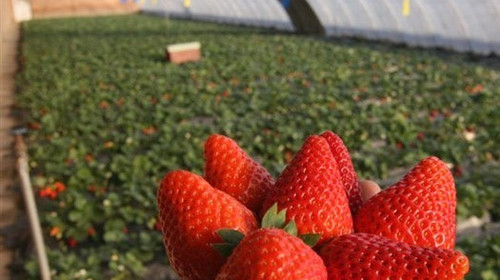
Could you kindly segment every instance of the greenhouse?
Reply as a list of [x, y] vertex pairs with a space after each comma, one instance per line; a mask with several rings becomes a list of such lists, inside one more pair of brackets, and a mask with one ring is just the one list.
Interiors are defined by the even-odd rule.
[[403, 0], [341, 1], [333, 0], [227, 1], [205, 0], [2, 0], [1, 96], [0, 279], [189, 279], [263, 279], [499, 279], [500, 259], [500, 0]]

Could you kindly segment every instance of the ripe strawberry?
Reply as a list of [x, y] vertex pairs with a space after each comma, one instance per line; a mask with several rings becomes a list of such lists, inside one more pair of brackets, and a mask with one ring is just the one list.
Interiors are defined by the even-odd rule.
[[213, 134], [207, 140], [205, 144], [205, 175], [206, 179], [212, 186], [221, 190], [231, 195], [250, 209], [256, 213], [260, 210], [265, 195], [274, 185], [274, 180], [265, 168], [251, 158], [240, 148], [236, 142], [229, 138], [221, 135]]
[[410, 171], [402, 180], [371, 198], [360, 208], [354, 221], [355, 231], [377, 234], [395, 240], [426, 247], [436, 247], [453, 250], [455, 242], [456, 224], [455, 218], [456, 198], [456, 192], [453, 178], [451, 173], [444, 162], [435, 157], [430, 157], [423, 160]]
[[320, 243], [332, 237], [353, 232], [352, 218], [347, 198], [337, 166], [326, 140], [322, 137], [314, 135], [309, 137], [291, 162], [277, 179], [275, 189], [266, 199], [261, 213], [265, 212], [272, 204], [277, 203], [279, 209], [287, 209], [287, 221], [294, 220], [297, 225], [299, 234], [321, 234]]
[[220, 238], [215, 231], [225, 228], [235, 229], [245, 233], [255, 230], [258, 226], [253, 213], [243, 205], [227, 194], [210, 186], [201, 176], [185, 171], [174, 171], [167, 174], [162, 181], [158, 194], [159, 219], [164, 239], [165, 246], [170, 263], [176, 272], [184, 279], [197, 280], [214, 279], [218, 271], [225, 261], [212, 247], [212, 243], [220, 242]]
[[357, 174], [355, 170], [348, 150], [339, 136], [330, 131], [327, 131], [320, 135], [325, 138], [329, 145], [335, 159], [337, 163], [345, 191], [346, 191], [352, 215], [355, 216], [358, 210], [362, 203], [361, 193]]
[[469, 262], [466, 256], [457, 251], [438, 248], [428, 248], [413, 246], [403, 242], [394, 241], [387, 238], [376, 235], [364, 233], [356, 233], [338, 237], [323, 247], [320, 253], [328, 270], [328, 280], [373, 279], [433, 279], [438, 280], [445, 279], [449, 280], [462, 279], [469, 270]]
[[299, 279], [318, 280], [327, 279], [327, 274], [326, 269], [321, 259], [314, 251], [298, 238], [291, 235], [280, 229], [273, 229], [263, 228], [252, 232], [245, 237], [236, 248], [218, 274], [216, 280], [292, 280]]

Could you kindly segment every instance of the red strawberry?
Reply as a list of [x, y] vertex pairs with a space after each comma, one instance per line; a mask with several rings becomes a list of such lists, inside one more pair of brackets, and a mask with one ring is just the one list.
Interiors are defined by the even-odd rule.
[[327, 274], [326, 269], [320, 257], [300, 239], [291, 235], [280, 229], [270, 229], [264, 228], [252, 232], [243, 239], [236, 248], [218, 274], [216, 280], [292, 280], [301, 279], [316, 280], [327, 279]]
[[320, 254], [323, 259], [328, 271], [328, 280], [373, 279], [433, 279], [438, 280], [445, 279], [449, 280], [462, 279], [469, 270], [469, 262], [466, 256], [457, 251], [438, 248], [427, 248], [409, 245], [403, 242], [394, 241], [377, 235], [362, 233], [357, 233], [338, 237], [323, 247]]
[[456, 202], [456, 192], [453, 178], [451, 173], [444, 162], [435, 157], [430, 157], [423, 160], [410, 171], [402, 180], [371, 198], [360, 208], [354, 221], [355, 231], [377, 234], [395, 240], [426, 247], [436, 247], [448, 249], [454, 249], [456, 228], [455, 214]]
[[211, 243], [220, 242], [220, 238], [215, 232], [221, 229], [227, 228], [238, 230], [246, 234], [258, 227], [253, 213], [243, 205], [227, 194], [210, 186], [201, 176], [185, 171], [175, 171], [167, 174], [162, 181], [158, 194], [158, 200], [159, 218], [164, 238], [165, 247], [171, 264], [175, 271], [184, 279], [198, 280], [213, 279], [225, 260], [212, 248]]
[[353, 217], [355, 215], [362, 203], [361, 193], [357, 174], [355, 170], [348, 150], [339, 136], [330, 131], [327, 131], [320, 135], [325, 138], [329, 145], [335, 159], [337, 163], [345, 191], [346, 191], [349, 202], [350, 207]]
[[266, 199], [261, 213], [265, 212], [272, 204], [277, 203], [279, 209], [287, 209], [287, 220], [294, 220], [297, 225], [299, 234], [321, 234], [320, 243], [332, 237], [353, 232], [352, 218], [347, 198], [337, 166], [326, 140], [322, 137], [314, 135], [308, 138], [294, 158], [277, 180], [274, 191]]
[[231, 195], [250, 209], [256, 213], [260, 209], [265, 195], [274, 185], [274, 180], [265, 168], [251, 158], [240, 148], [236, 142], [229, 138], [221, 135], [213, 134], [207, 140], [205, 144], [205, 176], [207, 181], [213, 186]]

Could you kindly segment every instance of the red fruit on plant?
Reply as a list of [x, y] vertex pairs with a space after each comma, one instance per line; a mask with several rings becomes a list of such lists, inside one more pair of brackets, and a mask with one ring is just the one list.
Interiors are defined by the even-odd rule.
[[291, 235], [280, 229], [269, 229], [265, 228], [254, 231], [247, 235], [238, 245], [218, 274], [216, 280], [294, 280], [298, 279], [319, 280], [327, 280], [327, 272], [322, 260], [315, 252], [300, 239]]
[[287, 209], [287, 221], [294, 220], [297, 226], [299, 234], [321, 234], [320, 243], [332, 237], [350, 233], [353, 231], [353, 223], [348, 201], [337, 166], [327, 142], [323, 137], [314, 135], [309, 137], [291, 162], [277, 179], [274, 190], [266, 199], [260, 214], [264, 213], [276, 202], [280, 210]]
[[63, 183], [59, 182], [55, 182], [53, 186], [53, 190], [54, 188], [58, 193], [63, 192], [66, 190], [66, 185]]
[[437, 247], [447, 249], [453, 249], [455, 244], [456, 224], [455, 216], [456, 200], [456, 191], [453, 176], [445, 163], [436, 157], [430, 157], [423, 160], [418, 164], [400, 181], [369, 199], [359, 210], [354, 220], [354, 227], [356, 232], [362, 232], [371, 233], [387, 237], [391, 239], [425, 247]]
[[358, 177], [353, 165], [349, 152], [347, 148], [340, 137], [331, 131], [327, 131], [320, 135], [325, 138], [329, 145], [338, 167], [340, 173], [344, 188], [347, 194], [352, 215], [355, 216], [358, 210], [362, 203], [361, 193], [360, 188]]
[[213, 249], [211, 244], [222, 241], [216, 233], [220, 229], [225, 228], [237, 230], [245, 234], [258, 228], [257, 222], [252, 212], [239, 202], [227, 194], [214, 188], [200, 176], [186, 171], [174, 171], [169, 173], [163, 178], [158, 194], [158, 205], [160, 226], [163, 234], [165, 247], [171, 265], [182, 279], [199, 280], [214, 279], [217, 272], [224, 263], [224, 258]]
[[227, 137], [221, 135], [213, 134], [206, 140], [204, 153], [205, 159], [205, 175], [206, 179], [212, 186], [221, 190], [231, 195], [250, 209], [255, 212], [259, 211], [265, 196], [274, 186], [274, 180], [266, 169], [246, 154], [238, 145], [235, 141]]
[[469, 262], [466, 256], [457, 251], [438, 248], [429, 248], [413, 246], [403, 242], [394, 241], [387, 238], [376, 235], [364, 233], [356, 233], [338, 237], [323, 247], [320, 253], [328, 270], [328, 280], [373, 279], [421, 279], [438, 280], [445, 279], [450, 280], [463, 279], [469, 270]]
[[70, 248], [75, 248], [77, 246], [78, 242], [75, 238], [71, 237], [69, 239], [68, 237], [67, 244]]

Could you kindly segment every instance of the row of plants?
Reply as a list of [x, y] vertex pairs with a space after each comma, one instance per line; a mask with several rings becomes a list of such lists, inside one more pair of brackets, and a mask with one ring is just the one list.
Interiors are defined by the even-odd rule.
[[[156, 194], [158, 182], [167, 171], [184, 168], [201, 174], [203, 168], [202, 149], [205, 139], [212, 133], [221, 133], [236, 139], [241, 146], [276, 177], [307, 136], [330, 129], [341, 135], [352, 153], [354, 164], [360, 176], [388, 184], [426, 155], [436, 155], [450, 164], [457, 182], [459, 222], [473, 216], [486, 216], [497, 223], [500, 219], [500, 195], [498, 175], [500, 171], [500, 110], [500, 60], [434, 50], [411, 49], [406, 47], [344, 39], [328, 39], [296, 35], [265, 30], [134, 15], [107, 17], [37, 20], [24, 23], [21, 50], [22, 70], [18, 78], [19, 93], [18, 104], [26, 114], [25, 121], [30, 130], [28, 137], [31, 173], [37, 193], [43, 227], [49, 246], [49, 255], [55, 279], [106, 279], [136, 279], [144, 275], [153, 263], [167, 263], [160, 235], [156, 228]], [[471, 257], [472, 272], [468, 279], [497, 279], [494, 272], [500, 270], [500, 242], [497, 235], [487, 238], [469, 237], [458, 246]], [[200, 40], [203, 56], [200, 62], [178, 65], [167, 63], [163, 57], [166, 44]], [[36, 279], [37, 263], [33, 257], [25, 266], [27, 276]]]

